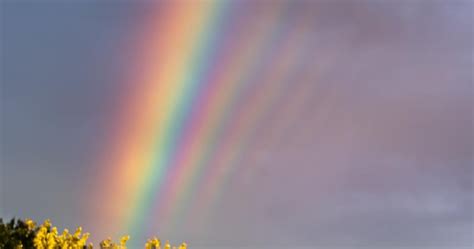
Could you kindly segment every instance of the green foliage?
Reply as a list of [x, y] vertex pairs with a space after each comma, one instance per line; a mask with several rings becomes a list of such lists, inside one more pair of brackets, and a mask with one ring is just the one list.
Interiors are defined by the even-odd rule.
[[[69, 233], [69, 229], [66, 229], [59, 235], [57, 227], [52, 226], [50, 220], [46, 220], [42, 225], [36, 227], [36, 223], [32, 219], [22, 220], [13, 218], [10, 222], [6, 223], [0, 217], [0, 249], [92, 249], [93, 247], [92, 243], [86, 244], [90, 233], [82, 233], [82, 228], [78, 227], [74, 233]], [[130, 236], [122, 236], [119, 243], [116, 243], [109, 238], [100, 242], [100, 249], [127, 249], [126, 243], [130, 238]], [[157, 237], [147, 241], [145, 245], [146, 249], [187, 249], [187, 244], [183, 243], [178, 247], [172, 247], [168, 241], [163, 246]]]
[[34, 240], [36, 234], [36, 230], [29, 229], [28, 225], [23, 221], [15, 218], [11, 219], [8, 223], [4, 223], [3, 219], [0, 218], [0, 248], [5, 249], [34, 248], [34, 244], [33, 240]]

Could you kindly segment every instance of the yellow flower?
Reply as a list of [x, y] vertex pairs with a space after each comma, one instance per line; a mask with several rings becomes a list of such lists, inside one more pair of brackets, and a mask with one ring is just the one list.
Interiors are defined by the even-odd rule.
[[57, 243], [57, 236], [53, 233], [48, 233], [46, 236], [47, 240], [46, 241], [46, 245], [48, 249], [52, 249], [56, 247]]
[[37, 249], [44, 249], [46, 243], [46, 239], [47, 229], [45, 226], [41, 226], [38, 232], [37, 233], [36, 237], [34, 239], [34, 245], [35, 245]]
[[52, 225], [50, 220], [48, 219], [46, 219], [43, 224], [43, 226], [47, 228], [47, 229], [51, 228]]
[[34, 229], [36, 225], [34, 221], [30, 219], [26, 219], [26, 220], [25, 222], [29, 230], [33, 230]]
[[127, 242], [130, 238], [130, 236], [128, 235], [121, 237], [120, 242], [120, 246], [125, 249], [126, 248], [126, 244]]
[[107, 239], [100, 242], [100, 247], [103, 248], [110, 248], [111, 246], [111, 244], [112, 242], [110, 237], [108, 238]]
[[[58, 236], [58, 229], [52, 226], [50, 220], [45, 220], [43, 224], [35, 230], [36, 224], [31, 220], [29, 219], [24, 221], [29, 230], [34, 230], [36, 231], [36, 235], [33, 241], [35, 249], [93, 249], [92, 243], [87, 244], [87, 241], [90, 235], [87, 233], [82, 234], [82, 228], [78, 227], [72, 235], [69, 231], [67, 228]], [[187, 249], [187, 244], [183, 242], [178, 246], [172, 246], [167, 240], [163, 248], [161, 241], [156, 236], [151, 239], [148, 239], [145, 245], [145, 249]], [[126, 249], [126, 243], [131, 237], [127, 235], [120, 238], [120, 242], [119, 244], [112, 241], [110, 237], [100, 243], [100, 248], [105, 249]], [[23, 249], [22, 245], [17, 246], [13, 249]]]
[[88, 233], [84, 233], [81, 238], [77, 241], [77, 248], [78, 248], [82, 249], [85, 245], [86, 247], [87, 241], [88, 239], [90, 234]]
[[167, 242], [166, 240], [165, 247], [163, 248], [167, 249], [171, 249], [171, 246], [168, 240]]
[[78, 227], [75, 232], [74, 235], [74, 237], [79, 239], [82, 232], [82, 227]]

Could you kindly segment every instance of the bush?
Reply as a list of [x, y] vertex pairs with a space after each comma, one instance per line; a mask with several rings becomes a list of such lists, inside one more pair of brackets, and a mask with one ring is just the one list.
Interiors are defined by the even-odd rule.
[[33, 240], [34, 240], [36, 234], [36, 230], [34, 229], [33, 224], [27, 221], [27, 222], [13, 218], [8, 223], [4, 223], [3, 219], [0, 218], [0, 248], [10, 249], [25, 248], [34, 248]]
[[[82, 228], [78, 227], [72, 235], [67, 228], [60, 234], [58, 233], [58, 229], [52, 225], [50, 221], [46, 220], [42, 225], [37, 227], [35, 222], [28, 219], [24, 221], [18, 219], [13, 219], [9, 222], [5, 224], [0, 217], [0, 248], [3, 249], [86, 249], [92, 249], [93, 247], [92, 243], [86, 243], [89, 237], [89, 233], [82, 233]], [[145, 245], [145, 249], [169, 249], [173, 248], [180, 249], [186, 249], [187, 247], [186, 243], [182, 243], [179, 247], [171, 246], [168, 241], [162, 245], [161, 241], [156, 237], [148, 240]], [[101, 249], [125, 249], [127, 248], [126, 244], [130, 237], [128, 236], [123, 236], [118, 243], [113, 242], [110, 238], [101, 241], [99, 245]]]

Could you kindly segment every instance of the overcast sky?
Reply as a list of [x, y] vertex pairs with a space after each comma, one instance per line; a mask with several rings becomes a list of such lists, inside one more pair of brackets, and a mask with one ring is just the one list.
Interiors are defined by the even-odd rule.
[[[286, 25], [305, 25], [300, 31], [315, 42], [306, 53], [309, 59], [301, 64], [300, 72], [270, 113], [259, 121], [258, 130], [247, 144], [216, 210], [205, 229], [196, 225], [170, 237], [197, 245], [234, 246], [285, 245], [308, 246], [421, 246], [470, 247], [473, 243], [473, 57], [473, 1], [349, 1], [307, 1], [292, 5], [286, 13]], [[83, 225], [85, 229], [105, 236], [106, 231], [94, 231], [94, 222], [85, 224], [80, 202], [86, 201], [95, 161], [107, 145], [106, 133], [123, 93], [119, 90], [134, 82], [124, 81], [134, 51], [130, 49], [137, 41], [138, 31], [150, 10], [148, 2], [77, 1], [73, 3], [14, 1], [1, 1], [1, 126], [0, 217], [31, 217], [38, 220], [49, 218], [61, 226]], [[246, 4], [237, 15], [254, 22], [266, 18], [265, 9], [255, 12], [253, 4]], [[305, 21], [293, 21], [300, 16], [306, 16]], [[282, 3], [268, 1], [267, 5]]]

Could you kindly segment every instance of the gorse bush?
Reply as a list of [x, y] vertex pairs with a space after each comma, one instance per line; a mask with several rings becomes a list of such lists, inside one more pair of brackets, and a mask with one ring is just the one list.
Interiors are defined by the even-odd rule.
[[[0, 249], [94, 249], [93, 243], [88, 243], [89, 233], [83, 233], [81, 227], [77, 228], [74, 233], [70, 233], [68, 229], [64, 229], [62, 233], [59, 233], [57, 227], [54, 227], [48, 219], [41, 225], [37, 227], [35, 222], [28, 219], [24, 221], [22, 220], [13, 219], [9, 222], [5, 224], [0, 217]], [[187, 249], [186, 243], [183, 243], [179, 246], [171, 246], [169, 242], [162, 243], [160, 239], [154, 237], [145, 243], [145, 249]], [[99, 248], [104, 249], [128, 249], [126, 244], [130, 237], [124, 235], [117, 244], [109, 238], [100, 242]]]
[[12, 219], [10, 222], [6, 223], [0, 217], [0, 248], [3, 249], [31, 248], [35, 248], [34, 247], [33, 241], [36, 235], [35, 228], [31, 227], [31, 223], [25, 222], [21, 220]]

